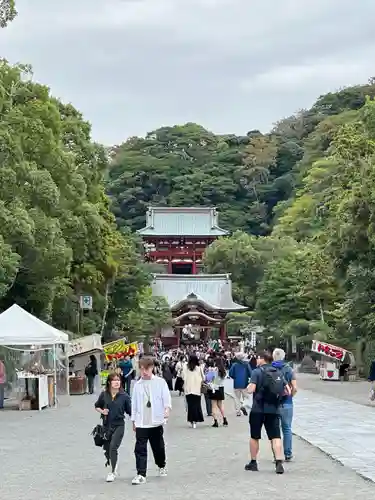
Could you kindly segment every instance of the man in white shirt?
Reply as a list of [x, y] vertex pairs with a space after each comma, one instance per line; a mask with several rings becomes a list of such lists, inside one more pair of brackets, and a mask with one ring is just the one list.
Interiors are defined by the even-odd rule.
[[139, 363], [141, 378], [135, 383], [132, 395], [132, 411], [131, 418], [136, 436], [135, 453], [137, 474], [132, 481], [133, 486], [146, 483], [147, 463], [147, 444], [149, 440], [154, 457], [155, 463], [159, 467], [160, 475], [164, 477], [167, 475], [166, 466], [166, 458], [164, 438], [164, 424], [169, 416], [171, 408], [171, 397], [167, 384], [163, 378], [153, 375], [154, 363], [154, 358], [146, 356], [140, 359]]

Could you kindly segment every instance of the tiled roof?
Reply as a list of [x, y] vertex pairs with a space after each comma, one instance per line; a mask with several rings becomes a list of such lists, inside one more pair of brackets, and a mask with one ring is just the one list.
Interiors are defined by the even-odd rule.
[[222, 236], [229, 233], [218, 226], [218, 214], [215, 208], [211, 207], [149, 207], [146, 216], [146, 227], [137, 232], [142, 236]]
[[217, 274], [213, 275], [207, 274], [189, 275], [155, 274], [152, 284], [152, 291], [154, 296], [164, 296], [172, 309], [177, 309], [179, 304], [192, 299], [203, 302], [210, 308], [214, 310], [233, 311], [245, 311], [247, 308], [234, 302], [232, 296], [232, 283], [228, 274]]

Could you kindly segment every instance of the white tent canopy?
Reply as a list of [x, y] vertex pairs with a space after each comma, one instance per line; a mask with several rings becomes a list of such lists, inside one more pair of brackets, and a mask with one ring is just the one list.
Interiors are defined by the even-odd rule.
[[16, 304], [0, 314], [0, 345], [6, 346], [19, 345], [25, 346], [28, 345], [49, 345], [64, 344], [69, 341], [68, 335], [40, 320], [26, 311]]

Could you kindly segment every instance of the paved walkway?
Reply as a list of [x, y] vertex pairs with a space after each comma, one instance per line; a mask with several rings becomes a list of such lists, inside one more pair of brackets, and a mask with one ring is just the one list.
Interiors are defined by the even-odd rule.
[[[249, 495], [255, 498], [277, 496], [278, 500], [289, 500], [292, 496], [302, 500], [314, 500], [323, 494], [329, 494], [330, 500], [352, 497], [372, 497], [375, 492], [375, 485], [365, 481], [349, 469], [341, 466], [314, 448], [299, 439], [295, 440], [296, 461], [286, 465], [286, 473], [282, 476], [275, 475], [268, 444], [264, 439], [261, 445], [260, 473], [245, 472], [243, 468], [248, 454], [248, 419], [235, 417], [231, 400], [227, 400], [229, 423], [229, 428], [212, 429], [208, 420], [194, 431], [186, 425], [182, 398], [173, 397], [174, 410], [166, 431], [169, 462], [169, 478], [158, 478], [153, 464], [150, 468], [148, 484], [136, 487], [131, 486], [130, 481], [134, 474], [133, 435], [129, 428], [121, 450], [120, 465], [121, 475], [115, 483], [107, 485], [104, 481], [106, 473], [101, 451], [93, 446], [90, 431], [98, 419], [92, 407], [93, 399], [89, 396], [72, 398], [72, 407], [40, 412], [7, 411], [0, 413], [0, 444], [1, 500], [19, 500], [27, 496], [28, 500], [91, 500], [126, 497], [131, 494], [132, 500], [144, 499], [152, 496], [154, 500], [181, 500], [191, 495], [197, 500], [213, 497], [219, 500], [240, 500]], [[305, 412], [307, 402], [300, 396], [301, 414]], [[335, 422], [326, 419], [326, 425], [335, 433]], [[311, 415], [313, 422], [318, 420], [314, 411]]]
[[375, 482], [375, 435], [374, 431], [375, 417], [375, 409], [364, 406], [348, 401], [308, 391], [301, 390], [296, 397], [294, 425], [293, 429], [296, 434], [350, 468], [367, 478]]
[[[315, 391], [300, 389], [295, 399], [295, 407], [293, 429], [295, 434], [336, 460], [355, 471], [367, 479], [375, 482], [375, 436], [374, 432], [375, 408], [366, 406], [349, 401], [348, 397], [357, 398], [362, 401], [366, 394], [368, 399], [368, 383], [364, 382], [343, 383], [337, 382], [323, 382], [316, 376], [298, 376], [298, 387], [305, 387], [307, 381], [309, 387], [313, 387]], [[230, 396], [233, 392], [233, 381], [226, 379], [226, 393]], [[332, 397], [321, 393], [321, 387], [328, 391], [334, 392], [340, 397]]]
[[370, 384], [363, 380], [352, 382], [332, 382], [320, 380], [319, 375], [297, 374], [300, 391], [297, 396], [296, 415], [294, 426], [294, 432], [301, 437], [342, 463], [370, 480], [375, 481], [375, 435], [374, 431], [375, 417], [375, 403], [369, 401]]
[[344, 382], [322, 381], [318, 375], [302, 374], [298, 373], [297, 375], [299, 388], [309, 390], [318, 393], [357, 403], [362, 405], [375, 407], [374, 403], [369, 403], [369, 397], [370, 385], [367, 381], [361, 380], [353, 382]]

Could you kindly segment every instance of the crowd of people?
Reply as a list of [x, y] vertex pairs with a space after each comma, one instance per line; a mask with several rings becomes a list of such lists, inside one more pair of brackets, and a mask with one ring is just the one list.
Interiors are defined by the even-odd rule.
[[258, 471], [259, 442], [263, 427], [271, 444], [277, 475], [284, 472], [283, 462], [292, 460], [292, 437], [293, 397], [297, 390], [295, 373], [285, 361], [285, 353], [282, 349], [266, 350], [256, 354], [251, 351], [225, 351], [219, 348], [215, 350], [206, 344], [168, 351], [160, 351], [152, 356], [141, 356], [136, 366], [129, 358], [120, 362], [117, 371], [109, 375], [106, 387], [95, 404], [96, 410], [101, 414], [106, 435], [104, 449], [110, 471], [107, 477], [108, 483], [115, 480], [117, 473], [118, 450], [124, 435], [125, 414], [130, 416], [135, 434], [135, 456], [137, 473], [131, 484], [138, 485], [146, 482], [147, 468], [147, 443], [149, 442], [161, 476], [167, 476], [164, 437], [164, 426], [168, 419], [172, 406], [170, 393], [174, 390], [185, 399], [187, 421], [194, 430], [204, 419], [202, 404], [202, 395], [204, 396], [206, 415], [212, 419], [212, 428], [227, 427], [229, 423], [225, 411], [224, 401], [226, 396], [225, 383], [227, 378], [233, 379], [233, 397], [235, 413], [239, 417], [249, 415], [250, 435], [250, 459], [244, 469], [248, 471]]

